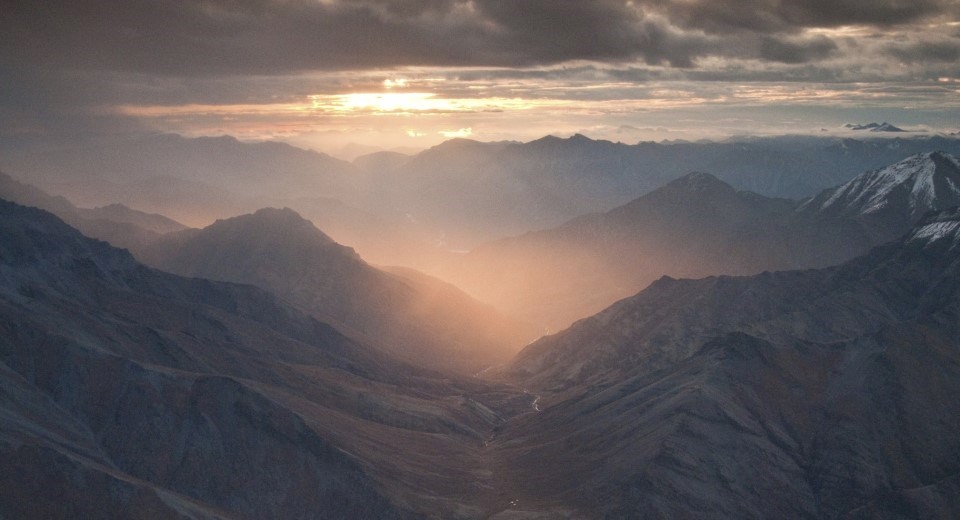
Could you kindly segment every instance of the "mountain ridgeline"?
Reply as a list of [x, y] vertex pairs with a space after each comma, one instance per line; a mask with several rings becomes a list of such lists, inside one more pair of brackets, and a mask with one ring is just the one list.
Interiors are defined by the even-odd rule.
[[718, 142], [611, 143], [576, 135], [569, 138], [548, 137], [525, 143], [509, 142], [485, 143], [457, 138], [411, 156], [382, 152], [350, 162], [280, 143], [245, 143], [229, 137], [191, 139], [173, 135], [132, 135], [112, 139], [75, 143], [52, 150], [0, 144], [0, 167], [52, 193], [66, 196], [80, 206], [101, 206], [117, 202], [146, 211], [163, 214], [194, 227], [265, 207], [291, 207], [339, 241], [356, 247], [363, 257], [381, 264], [426, 268], [425, 253], [446, 249], [465, 250], [497, 238], [558, 226], [585, 213], [603, 212], [624, 204], [692, 171], [708, 172], [738, 189], [776, 198], [801, 199], [842, 183], [862, 172], [891, 164], [909, 155], [934, 150], [960, 155], [960, 139], [951, 136], [895, 134], [896, 138], [787, 137], [747, 138]]
[[34, 186], [16, 181], [7, 174], [0, 172], [0, 198], [21, 204], [40, 208], [51, 212], [89, 236], [107, 241], [116, 246], [136, 250], [142, 248], [156, 240], [165, 233], [184, 230], [186, 226], [162, 215], [142, 212], [117, 203], [95, 208], [79, 208], [62, 196], [52, 196]]

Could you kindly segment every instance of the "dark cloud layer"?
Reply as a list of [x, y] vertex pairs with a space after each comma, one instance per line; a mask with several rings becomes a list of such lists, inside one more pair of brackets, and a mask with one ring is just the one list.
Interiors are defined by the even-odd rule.
[[749, 31], [762, 33], [779, 32], [792, 32], [811, 27], [834, 27], [848, 25], [872, 25], [882, 27], [896, 26], [945, 15], [956, 16], [959, 10], [956, 0], [697, 0], [680, 2], [660, 0], [642, 0], [643, 4], [668, 14], [670, 18], [680, 25], [719, 33], [737, 31]]
[[930, 62], [930, 61], [959, 64], [960, 62], [960, 40], [955, 40], [951, 41], [940, 41], [934, 42], [926, 41], [902, 45], [890, 45], [885, 48], [886, 52], [905, 63]]
[[837, 50], [837, 44], [829, 38], [823, 37], [813, 38], [801, 41], [795, 41], [787, 39], [782, 40], [767, 36], [760, 39], [760, 56], [766, 60], [784, 63], [804, 63], [825, 58]]
[[[424, 0], [402, 1], [370, 0], [215, 0], [193, 1], [145, 0], [15, 1], [0, 19], [1, 62], [8, 68], [34, 66], [179, 75], [284, 74], [306, 71], [425, 65], [444, 66], [535, 66], [577, 60], [617, 62], [634, 61], [690, 68], [703, 56], [722, 55], [794, 63], [823, 58], [837, 49], [826, 39], [802, 41], [788, 38], [803, 28], [859, 24], [887, 27], [958, 14], [955, 0], [701, 0], [677, 2], [658, 0], [523, 0]], [[731, 44], [716, 37], [731, 33], [757, 35], [752, 45]]]

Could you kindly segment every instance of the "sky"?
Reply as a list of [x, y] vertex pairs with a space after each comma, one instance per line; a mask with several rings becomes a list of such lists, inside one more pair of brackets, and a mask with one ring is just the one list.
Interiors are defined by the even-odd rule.
[[742, 135], [843, 132], [842, 124], [886, 121], [919, 133], [960, 131], [960, 0], [408, 0], [157, 0], [3, 1], [0, 32], [0, 139], [40, 139], [162, 131], [192, 136], [229, 134], [245, 140], [277, 140], [334, 153], [376, 148], [410, 150], [424, 148], [457, 136], [485, 141], [534, 139], [546, 135], [582, 134], [617, 141], [725, 138]]

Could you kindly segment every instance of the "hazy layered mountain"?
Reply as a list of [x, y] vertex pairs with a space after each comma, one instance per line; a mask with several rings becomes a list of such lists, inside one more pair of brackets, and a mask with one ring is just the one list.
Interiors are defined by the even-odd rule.
[[955, 209], [929, 217], [902, 239], [841, 266], [819, 270], [767, 273], [750, 277], [716, 277], [697, 280], [662, 279], [640, 293], [525, 349], [511, 365], [508, 375], [541, 393], [540, 412], [507, 424], [496, 439], [504, 458], [516, 462], [512, 479], [520, 496], [543, 496], [545, 488], [555, 501], [576, 506], [596, 517], [773, 518], [948, 518], [960, 514], [960, 405], [954, 397], [960, 385], [960, 211]]
[[133, 250], [138, 250], [158, 239], [163, 234], [186, 229], [186, 226], [163, 215], [147, 213], [129, 208], [121, 204], [115, 204], [94, 208], [78, 208], [65, 198], [60, 196], [52, 196], [33, 186], [19, 182], [0, 171], [0, 198], [21, 204], [40, 208], [51, 212], [89, 236], [107, 241], [116, 246]]
[[98, 141], [84, 141], [58, 147], [43, 147], [38, 151], [5, 150], [3, 166], [50, 192], [64, 195], [83, 206], [100, 206], [117, 202], [174, 217], [179, 220], [196, 225], [263, 207], [268, 200], [321, 197], [348, 201], [356, 199], [355, 168], [348, 163], [317, 152], [305, 150], [281, 143], [244, 143], [230, 136], [189, 138], [171, 134], [144, 134]]
[[942, 136], [867, 140], [809, 137], [747, 138], [725, 142], [640, 143], [633, 145], [592, 140], [579, 134], [566, 139], [549, 136], [529, 143], [483, 143], [457, 138], [423, 152], [401, 165], [374, 174], [382, 207], [391, 207], [398, 214], [409, 214], [453, 249], [466, 249], [480, 241], [556, 226], [581, 214], [606, 211], [630, 201], [692, 171], [707, 171], [739, 190], [752, 191], [768, 197], [800, 199], [839, 184], [864, 171], [888, 165], [910, 155], [935, 149], [960, 154], [960, 140]]
[[620, 298], [632, 294], [662, 275], [691, 278], [717, 274], [751, 274], [763, 271], [829, 266], [848, 260], [909, 230], [926, 211], [944, 209], [960, 203], [960, 171], [955, 157], [938, 151], [916, 155], [889, 167], [863, 173], [847, 183], [803, 202], [769, 198], [750, 192], [739, 191], [709, 174], [692, 173], [610, 212], [583, 216], [561, 226], [487, 244], [472, 251], [448, 274], [452, 280], [482, 299], [498, 305], [525, 318], [556, 329], [601, 309]]
[[325, 196], [341, 198], [352, 193], [347, 176], [354, 171], [350, 164], [320, 153], [276, 142], [244, 143], [230, 136], [187, 138], [173, 134], [135, 135], [125, 140], [81, 143], [76, 145], [16, 159], [23, 166], [13, 169], [49, 183], [74, 183], [71, 188], [89, 197], [98, 197], [93, 190], [82, 192], [81, 182], [131, 185], [163, 178], [176, 178], [222, 188], [239, 197], [285, 197], [302, 195], [306, 190]]
[[454, 287], [413, 272], [386, 272], [370, 266], [350, 248], [340, 245], [290, 209], [263, 209], [255, 213], [220, 221], [198, 232], [189, 231], [157, 243], [142, 256], [151, 265], [182, 275], [253, 284], [271, 291], [316, 316], [380, 346], [393, 354], [421, 365], [464, 371], [472, 373], [506, 360], [524, 344], [536, 337], [536, 330], [504, 317], [491, 308], [475, 301]]
[[529, 400], [500, 388], [415, 370], [356, 342], [256, 287], [175, 276], [139, 265], [127, 252], [84, 237], [48, 213], [0, 200], [0, 464], [0, 511], [14, 518], [359, 518], [484, 517], [508, 506], [490, 465], [482, 455], [482, 441], [519, 399], [525, 409]]
[[[526, 143], [511, 142], [487, 143], [456, 138], [411, 157], [393, 153], [379, 153], [359, 158], [352, 164], [319, 153], [277, 143], [245, 143], [229, 137], [191, 139], [173, 135], [139, 135], [51, 147], [16, 146], [0, 149], [0, 165], [52, 193], [64, 195], [84, 207], [118, 203], [166, 215], [195, 226], [269, 206], [289, 206], [313, 219], [322, 215], [328, 220], [317, 223], [339, 240], [359, 247], [366, 257], [423, 268], [429, 262], [419, 257], [434, 248], [464, 250], [489, 240], [556, 226], [585, 213], [603, 212], [626, 203], [692, 171], [707, 171], [738, 189], [768, 196], [801, 199], [846, 181], [861, 172], [890, 164], [912, 154], [937, 149], [960, 154], [960, 140], [949, 136], [914, 136], [903, 138], [844, 139], [833, 137], [742, 138], [723, 142], [675, 142], [627, 144], [593, 140], [580, 135], [565, 139], [550, 136]], [[313, 216], [306, 204], [326, 207]], [[352, 217], [365, 213], [362, 227]], [[408, 233], [397, 240], [398, 229]]]

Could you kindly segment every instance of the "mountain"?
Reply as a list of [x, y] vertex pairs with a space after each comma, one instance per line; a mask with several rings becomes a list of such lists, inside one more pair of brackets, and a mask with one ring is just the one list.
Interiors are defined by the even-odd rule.
[[953, 396], [960, 390], [960, 212], [956, 208], [929, 216], [903, 238], [842, 265], [826, 269], [686, 280], [667, 278], [560, 333], [530, 344], [511, 364], [506, 375], [540, 395], [540, 412], [505, 424], [494, 442], [513, 463], [511, 481], [519, 498], [551, 499], [599, 517], [768, 518], [950, 518], [960, 513], [960, 405]]
[[162, 215], [142, 212], [117, 203], [113, 203], [105, 206], [80, 210], [82, 216], [89, 219], [102, 219], [122, 223], [128, 223], [159, 234], [163, 234], [188, 229], [185, 225]]
[[271, 291], [321, 319], [381, 347], [394, 355], [421, 365], [472, 373], [505, 361], [524, 344], [536, 336], [535, 330], [508, 319], [453, 287], [420, 274], [385, 272], [369, 265], [352, 249], [342, 246], [290, 209], [261, 209], [256, 213], [219, 221], [202, 230], [173, 235], [151, 247], [142, 257], [148, 264], [181, 275], [252, 284]]
[[661, 276], [692, 278], [718, 274], [754, 274], [762, 271], [822, 267], [844, 262], [908, 231], [925, 212], [960, 204], [957, 158], [942, 152], [922, 153], [884, 168], [863, 173], [847, 183], [804, 201], [774, 199], [736, 189], [709, 174], [691, 173], [610, 212], [582, 216], [558, 227], [492, 242], [470, 251], [445, 276], [482, 300], [490, 302], [518, 316], [557, 330], [641, 289]]
[[855, 131], [861, 131], [866, 130], [872, 132], [904, 132], [904, 130], [886, 122], [881, 123], [877, 123], [862, 124], [845, 124], [844, 127]]
[[960, 204], [960, 162], [955, 156], [942, 152], [931, 152], [916, 155], [889, 166], [861, 174], [843, 185], [822, 192], [802, 205], [799, 211], [803, 213], [814, 213], [825, 216], [852, 219], [862, 224], [877, 244], [888, 241], [904, 233], [930, 210], [943, 210]]
[[575, 319], [598, 311], [618, 299], [633, 293], [666, 272], [674, 276], [701, 276], [717, 272], [748, 273], [771, 262], [776, 252], [760, 247], [764, 238], [776, 235], [794, 206], [793, 201], [766, 198], [749, 192], [740, 192], [709, 174], [691, 173], [608, 213], [585, 215], [556, 228], [530, 233], [484, 245], [465, 255], [450, 279], [482, 299], [552, 328], [566, 326]]
[[184, 278], [145, 267], [124, 251], [85, 237], [49, 213], [0, 200], [0, 482], [0, 512], [12, 518], [475, 518], [489, 516], [508, 506], [493, 466], [483, 457], [482, 444], [490, 430], [530, 403], [526, 396], [508, 388], [415, 369], [383, 355], [253, 286]]
[[142, 212], [120, 204], [113, 204], [96, 208], [78, 208], [65, 198], [60, 196], [52, 196], [33, 186], [17, 181], [5, 173], [0, 172], [0, 197], [20, 204], [37, 207], [51, 212], [89, 236], [107, 241], [116, 246], [134, 250], [138, 250], [158, 239], [162, 234], [187, 229], [184, 225], [162, 215]]

